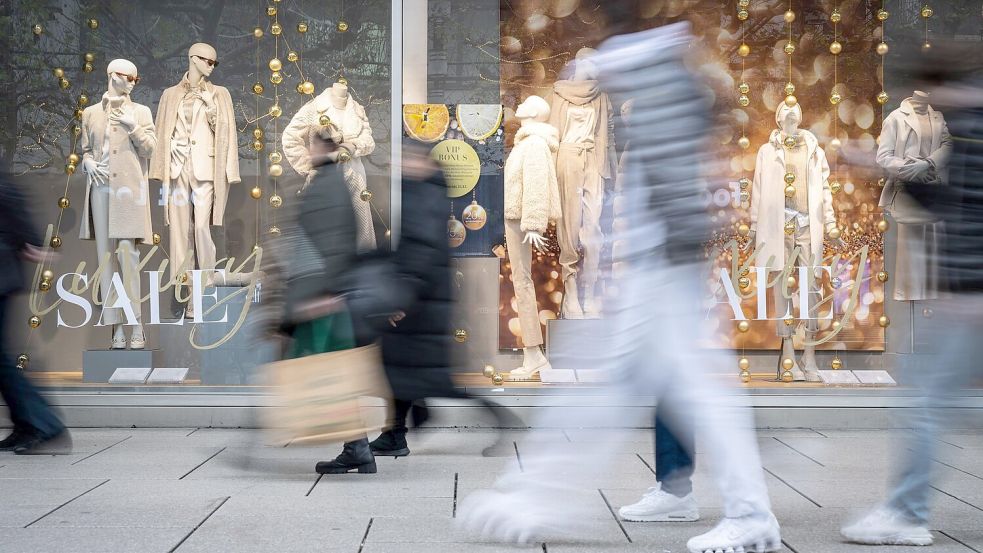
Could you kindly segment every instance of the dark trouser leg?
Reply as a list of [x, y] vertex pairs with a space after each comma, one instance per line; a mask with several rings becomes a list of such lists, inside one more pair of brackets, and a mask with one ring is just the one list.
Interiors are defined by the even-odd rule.
[[655, 444], [656, 478], [661, 484], [662, 490], [678, 497], [682, 497], [692, 492], [692, 482], [691, 478], [694, 468], [691, 451], [694, 451], [694, 436], [689, 432], [676, 430], [684, 435], [678, 436], [671, 431], [662, 418], [657, 407], [655, 419]]
[[394, 401], [395, 404], [394, 413], [391, 430], [394, 432], [399, 432], [405, 434], [407, 431], [407, 419], [413, 404], [412, 401], [396, 399]]
[[[51, 437], [60, 433], [65, 427], [35, 387], [15, 364], [14, 360], [9, 355], [4, 344], [0, 343], [0, 393], [10, 412], [10, 417], [14, 425], [15, 429], [36, 434], [42, 437]], [[8, 301], [6, 297], [0, 297], [0, 329], [3, 328]]]

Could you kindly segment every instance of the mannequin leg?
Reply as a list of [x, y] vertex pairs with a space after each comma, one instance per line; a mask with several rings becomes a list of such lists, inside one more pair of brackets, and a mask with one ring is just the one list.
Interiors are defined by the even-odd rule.
[[[795, 381], [802, 381], [806, 379], [797, 362], [793, 345], [794, 325], [787, 325], [785, 320], [781, 319], [776, 322], [777, 335], [781, 338], [781, 353], [777, 361], [777, 376], [780, 380], [784, 368], [782, 364], [785, 359], [793, 360], [792, 374]], [[795, 313], [791, 298], [786, 298], [782, 289], [781, 280], [773, 286], [773, 295], [775, 306], [775, 317], [781, 317], [787, 313]], [[777, 277], [774, 272], [770, 272], [769, 281]]]
[[[112, 290], [112, 275], [117, 269], [116, 259], [113, 255], [116, 249], [117, 241], [109, 238], [109, 203], [111, 190], [107, 184], [102, 186], [92, 186], [90, 193], [90, 208], [99, 264], [102, 269], [98, 283], [100, 300], [103, 306], [115, 302], [115, 294], [108, 293]], [[123, 331], [120, 309], [116, 308], [102, 309], [101, 323], [113, 326], [113, 337], [111, 343], [111, 349], [122, 349], [126, 347], [126, 340]]]
[[133, 240], [119, 240], [117, 254], [122, 280], [136, 317], [137, 325], [133, 328], [130, 345], [131, 349], [143, 349], [145, 345], [145, 337], [142, 322], [141, 295], [141, 288], [140, 275], [138, 271], [139, 253]]
[[580, 259], [579, 248], [579, 236], [582, 219], [582, 190], [584, 183], [585, 156], [581, 149], [574, 146], [561, 145], [558, 153], [557, 164], [557, 173], [562, 213], [562, 217], [557, 226], [557, 236], [560, 249], [559, 260], [564, 287], [564, 295], [561, 307], [561, 313], [564, 318], [583, 318], [583, 312], [577, 287], [578, 269], [577, 265]]
[[[213, 182], [209, 181], [202, 182], [192, 178], [191, 183], [192, 193], [194, 250], [196, 254], [199, 269], [213, 269], [216, 264], [216, 247], [210, 231], [212, 210], [214, 203], [214, 189]], [[209, 274], [203, 280], [204, 287], [212, 284], [213, 275]]]
[[595, 299], [596, 287], [604, 237], [601, 227], [601, 219], [604, 193], [603, 180], [594, 170], [588, 178], [592, 182], [584, 188], [583, 201], [583, 219], [580, 234], [584, 254], [582, 283], [584, 288], [583, 306], [586, 317], [595, 318], [599, 316], [600, 306]]
[[[819, 328], [818, 321], [818, 306], [821, 299], [814, 271], [810, 269], [806, 282], [799, 282], [799, 287], [808, 286], [809, 312], [803, 314], [805, 329], [805, 342], [809, 343], [814, 341]], [[805, 381], [816, 382], [822, 381], [818, 372], [819, 368], [815, 355], [815, 346], [805, 345], [800, 365]], [[811, 267], [821, 264], [812, 260], [811, 237], [808, 229], [802, 229], [796, 236], [796, 243], [800, 249], [800, 253], [797, 265]], [[798, 277], [798, 266], [796, 276]], [[799, 308], [804, 309], [805, 305]]]
[[193, 266], [192, 256], [193, 254], [191, 232], [191, 190], [189, 182], [189, 169], [187, 165], [180, 175], [171, 182], [171, 196], [168, 200], [169, 233], [171, 278], [177, 281], [185, 271]]
[[521, 331], [524, 348], [523, 366], [509, 373], [509, 380], [530, 380], [541, 370], [549, 367], [549, 363], [540, 350], [543, 340], [542, 329], [539, 318], [534, 285], [531, 275], [532, 249], [531, 245], [523, 242], [524, 235], [517, 220], [506, 220], [506, 241], [512, 273], [513, 286], [515, 291]]

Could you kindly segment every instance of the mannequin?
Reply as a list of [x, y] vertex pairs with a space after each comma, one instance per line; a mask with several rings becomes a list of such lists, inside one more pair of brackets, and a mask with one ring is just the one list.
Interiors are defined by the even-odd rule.
[[[141, 319], [139, 261], [136, 242], [152, 242], [148, 165], [156, 146], [155, 128], [150, 108], [133, 102], [129, 95], [139, 80], [137, 67], [129, 60], [115, 59], [107, 67], [108, 87], [100, 102], [86, 108], [83, 113], [80, 146], [83, 156], [82, 164], [87, 180], [79, 239], [88, 240], [95, 239], [100, 263], [103, 268], [98, 286], [104, 308], [99, 324], [111, 324], [113, 328], [111, 349], [125, 349], [127, 345], [124, 323], [133, 327], [129, 345], [131, 349], [144, 349], [145, 337]], [[130, 302], [128, 307], [106, 307], [117, 304], [118, 294], [113, 293], [113, 272], [118, 272], [124, 289]]]
[[309, 149], [312, 137], [325, 123], [334, 125], [341, 131], [343, 138], [341, 145], [345, 179], [351, 195], [358, 228], [357, 240], [360, 251], [371, 251], [377, 246], [370, 203], [362, 198], [367, 185], [365, 168], [361, 158], [374, 152], [375, 144], [365, 110], [350, 94], [346, 84], [335, 83], [301, 108], [294, 116], [284, 131], [282, 137], [283, 152], [287, 160], [297, 173], [306, 178], [304, 189], [309, 184], [316, 173], [312, 167]]
[[[556, 161], [563, 216], [558, 229], [564, 296], [561, 310], [564, 318], [582, 318], [586, 316], [597, 316], [598, 306], [594, 299], [603, 237], [600, 222], [606, 180], [616, 177], [616, 156], [614, 152], [612, 106], [608, 96], [601, 91], [597, 80], [598, 68], [590, 59], [595, 51], [586, 47], [579, 51], [572, 63], [573, 73], [571, 80], [557, 80], [550, 98], [550, 124], [559, 129], [560, 143]], [[582, 269], [578, 267], [581, 247], [583, 251]], [[580, 298], [580, 290], [583, 290], [583, 305]]]
[[[165, 90], [158, 105], [157, 120], [161, 143], [152, 160], [150, 177], [162, 181], [165, 206], [165, 223], [169, 226], [171, 277], [179, 282], [191, 282], [185, 271], [197, 268], [202, 270], [213, 269], [216, 263], [216, 248], [211, 233], [210, 225], [222, 226], [230, 185], [241, 182], [239, 173], [238, 144], [233, 106], [230, 94], [226, 88], [212, 84], [209, 79], [218, 63], [216, 50], [208, 44], [196, 43], [188, 51], [189, 67], [180, 83]], [[189, 301], [187, 311], [190, 317], [193, 313]], [[211, 274], [207, 273], [206, 285], [211, 282]]]
[[[777, 129], [772, 132], [768, 141], [758, 151], [752, 188], [750, 215], [751, 234], [746, 248], [754, 244], [757, 254], [755, 265], [769, 267], [769, 282], [777, 279], [774, 288], [778, 335], [782, 338], [779, 371], [785, 358], [793, 361], [791, 372], [794, 380], [819, 381], [818, 364], [815, 357], [815, 346], [805, 345], [801, 364], [796, 360], [792, 337], [795, 329], [785, 322], [793, 320], [792, 289], [786, 289], [784, 276], [799, 277], [798, 266], [815, 267], [822, 264], [824, 235], [828, 235], [834, 246], [841, 248], [845, 245], [839, 237], [828, 179], [830, 171], [824, 151], [813, 134], [800, 128], [802, 113], [800, 105], [789, 106], [782, 101], [776, 111]], [[798, 286], [809, 286], [809, 305], [813, 311], [805, 318], [807, 343], [814, 342], [818, 327], [818, 314], [815, 307], [821, 299], [816, 270], [810, 270], [808, 282], [797, 282]], [[791, 274], [779, 276], [775, 273], [788, 267], [792, 269]], [[758, 283], [762, 293], [765, 283]]]
[[516, 109], [516, 116], [520, 121], [521, 127], [516, 135], [514, 145], [505, 166], [505, 212], [506, 240], [517, 304], [524, 348], [522, 366], [509, 373], [509, 381], [531, 380], [540, 371], [552, 369], [541, 348], [543, 338], [533, 280], [531, 276], [532, 247], [544, 253], [547, 243], [544, 234], [549, 223], [560, 219], [560, 199], [553, 159], [559, 145], [557, 130], [547, 123], [550, 113], [550, 105], [539, 96], [530, 96]]
[[938, 243], [941, 231], [938, 219], [920, 207], [905, 191], [905, 184], [944, 185], [948, 176], [946, 166], [953, 145], [943, 115], [929, 106], [929, 93], [915, 90], [913, 94], [885, 119], [878, 142], [876, 162], [888, 172], [888, 178], [880, 198], [879, 206], [887, 211], [897, 221], [898, 235], [898, 247], [894, 270], [894, 300], [909, 301], [934, 299], [938, 297], [939, 274], [938, 265]]

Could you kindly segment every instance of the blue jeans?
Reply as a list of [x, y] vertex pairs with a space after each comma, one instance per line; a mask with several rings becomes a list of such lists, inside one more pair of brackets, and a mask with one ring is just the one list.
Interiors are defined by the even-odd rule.
[[675, 432], [669, 429], [661, 415], [657, 406], [654, 425], [655, 461], [656, 478], [660, 483], [663, 491], [678, 497], [682, 497], [692, 492], [692, 477], [694, 466], [692, 454], [694, 450], [694, 437], [690, 430], [691, 426], [677, 425]]

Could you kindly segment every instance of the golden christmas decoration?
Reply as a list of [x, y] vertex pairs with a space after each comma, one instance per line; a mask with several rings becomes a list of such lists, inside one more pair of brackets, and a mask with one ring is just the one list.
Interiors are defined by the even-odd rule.
[[784, 103], [789, 107], [793, 107], [798, 104], [797, 103], [797, 99], [794, 95], [790, 95], [785, 98]]
[[786, 23], [791, 23], [795, 21], [796, 16], [795, 12], [791, 10], [787, 10], [784, 14], [784, 19]]
[[281, 116], [282, 114], [282, 108], [278, 105], [280, 104], [275, 104], [270, 108], [269, 113], [272, 117], [277, 118]]
[[253, 187], [250, 191], [250, 196], [254, 199], [260, 199], [262, 196], [262, 190], [260, 187], [256, 186], [257, 187]]
[[888, 11], [883, 9], [880, 9], [877, 13], [876, 17], [877, 17], [878, 21], [886, 21], [889, 17], [890, 15]]
[[75, 153], [71, 153], [68, 157], [68, 163], [71, 164], [77, 165], [81, 159], [79, 155]]
[[282, 159], [282, 155], [279, 151], [274, 151], [269, 154], [269, 158], [270, 162], [275, 164], [277, 163], [281, 163]]
[[879, 55], [883, 56], [887, 54], [889, 50], [889, 45], [885, 42], [881, 42], [876, 46], [876, 51]]
[[384, 235], [386, 238], [390, 238], [391, 236], [391, 230], [389, 230], [387, 229], [384, 234]]
[[289, 53], [288, 51], [287, 57], [288, 61], [294, 63], [298, 61], [299, 57], [298, 53], [294, 51], [290, 51]]
[[837, 92], [832, 92], [830, 96], [829, 100], [832, 105], [839, 105], [842, 100], [842, 96]]
[[307, 23], [305, 22], [299, 22], [297, 26], [297, 32], [302, 34], [307, 32], [309, 28]]
[[70, 86], [70, 82], [67, 78], [63, 78], [59, 80], [59, 85], [61, 89], [68, 89]]
[[749, 201], [750, 199], [750, 193], [746, 190], [742, 190], [740, 193], [740, 199], [741, 203], [745, 203]]
[[829, 237], [834, 240], [838, 239], [841, 237], [842, 233], [840, 229], [835, 227], [828, 232]]
[[267, 15], [271, 17], [273, 17], [277, 15], [278, 11], [276, 7], [274, 6], [268, 6], [267, 9]]
[[[83, 111], [80, 107], [79, 109], [74, 110], [73, 115], [75, 119], [81, 119], [83, 115]], [[80, 127], [76, 127], [78, 130], [73, 129], [73, 133], [78, 137], [81, 133], [81, 129]]]
[[95, 54], [90, 52], [88, 52], [83, 55], [83, 58], [84, 62], [88, 62], [90, 63], [95, 61]]
[[748, 96], [746, 95], [741, 95], [738, 100], [738, 102], [742, 107], [746, 107], [750, 105], [750, 100]]
[[750, 146], [750, 141], [746, 136], [742, 136], [738, 141], [738, 145], [743, 149], [745, 150], [749, 148]]
[[738, 89], [741, 94], [748, 94], [750, 91], [750, 87], [748, 83], [744, 82], [742, 82], [741, 84], [740, 82]]
[[794, 148], [797, 142], [795, 138], [791, 136], [789, 136], [784, 139], [783, 144], [785, 148], [789, 149]]
[[86, 62], [83, 66], [83, 72], [88, 73], [90, 73], [94, 71], [94, 66], [92, 63]]
[[47, 280], [43, 280], [39, 282], [39, 290], [43, 292], [46, 292], [50, 290], [51, 286], [51, 282]]
[[337, 81], [339, 84], [346, 85], [346, 87], [349, 83], [348, 79], [344, 77], [339, 77]]
[[346, 163], [350, 161], [351, 160], [351, 156], [348, 152], [343, 150], [339, 155], [338, 158], [338, 162], [341, 163]]
[[879, 282], [884, 283], [888, 281], [889, 279], [889, 275], [887, 271], [883, 271], [876, 272], [876, 278]]
[[283, 66], [281, 60], [277, 58], [272, 58], [268, 64], [270, 70], [276, 72], [281, 70]]
[[264, 145], [263, 141], [259, 140], [255, 140], [252, 144], [252, 148], [256, 151], [260, 151], [264, 149]]
[[839, 370], [843, 367], [843, 363], [841, 359], [837, 356], [834, 356], [834, 357], [831, 362], [831, 368], [834, 370]]
[[94, 18], [89, 18], [87, 21], [87, 25], [90, 29], [94, 30], [98, 28], [99, 24], [98, 20]]
[[842, 146], [841, 140], [838, 138], [833, 138], [830, 142], [829, 144], [832, 149], [837, 150]]
[[262, 83], [257, 82], [253, 84], [252, 89], [253, 93], [258, 95], [262, 94], [266, 90], [265, 89]]
[[744, 21], [748, 19], [749, 18], [749, 14], [748, 10], [744, 9], [742, 9], [737, 12], [737, 16], [739, 20]]
[[782, 365], [783, 369], [787, 370], [791, 370], [794, 366], [794, 362], [792, 359], [788, 358], [784, 358], [782, 362]]
[[750, 287], [751, 281], [749, 277], [740, 277], [738, 280], [738, 284], [741, 289], [745, 290]]
[[280, 236], [282, 233], [281, 229], [277, 226], [273, 225], [269, 228], [268, 232], [273, 236]]
[[43, 26], [39, 24], [36, 24], [32, 26], [32, 31], [34, 35], [39, 37], [43, 34], [44, 30]]
[[369, 202], [372, 200], [373, 196], [372, 192], [366, 189], [361, 191], [360, 195], [360, 199], [365, 202]]
[[469, 230], [476, 231], [481, 229], [487, 224], [487, 213], [485, 209], [474, 200], [470, 205], [465, 208], [462, 214], [462, 220], [465, 226]]
[[738, 6], [744, 8], [749, 7], [750, 3], [750, 0], [738, 0]]
[[29, 357], [26, 353], [21, 353], [17, 358], [17, 368], [22, 369], [26, 368], [26, 367], [29, 362]]
[[738, 365], [741, 370], [748, 370], [750, 367], [750, 360], [745, 357], [743, 357], [739, 359]]
[[451, 215], [447, 223], [447, 234], [450, 247], [455, 248], [460, 246], [466, 240], [466, 227], [452, 215]]
[[[787, 284], [787, 289], [792, 289], [796, 287], [797, 285], [797, 279], [793, 276], [790, 275], [787, 279], [786, 285]], [[791, 323], [787, 321], [792, 321], [792, 319], [786, 319], [787, 323], [785, 324], [790, 325]]]
[[331, 120], [329, 116], [325, 114], [322, 114], [319, 118], [319, 124], [322, 126], [327, 126], [331, 125]]
[[487, 378], [492, 378], [496, 373], [495, 369], [493, 366], [489, 365], [485, 365], [483, 369], [483, 375]]
[[787, 55], [791, 55], [795, 53], [796, 48], [795, 44], [791, 42], [787, 42], [785, 46], [784, 47], [784, 51]]
[[882, 91], [877, 95], [876, 99], [878, 103], [882, 105], [887, 103], [888, 102], [890, 98], [888, 94], [886, 92]]
[[68, 163], [65, 168], [65, 172], [69, 175], [73, 175], [77, 169], [77, 165], [72, 163]]
[[751, 379], [751, 375], [749, 371], [745, 370], [742, 370], [739, 375], [740, 379], [742, 383], [749, 383]]
[[54, 272], [50, 269], [46, 269], [42, 271], [42, 279], [51, 281], [50, 280], [54, 279]]
[[464, 329], [456, 329], [454, 334], [454, 338], [456, 342], [460, 343], [464, 343], [468, 338], [468, 332]]
[[789, 370], [783, 370], [781, 376], [781, 381], [785, 383], [790, 383], [794, 381], [794, 377], [791, 371]]
[[738, 182], [740, 189], [746, 189], [751, 185], [751, 181], [750, 179], [746, 177], [741, 177]]
[[926, 19], [931, 18], [934, 14], [934, 12], [932, 8], [926, 5], [922, 8], [920, 13], [921, 17]]
[[842, 191], [842, 185], [839, 181], [835, 180], [830, 183], [830, 190], [832, 194], [837, 194]]
[[794, 234], [794, 233], [796, 229], [795, 225], [794, 220], [792, 221], [786, 222], [784, 226], [784, 230], [785, 234], [790, 235]]
[[41, 322], [41, 318], [35, 315], [30, 317], [28, 323], [31, 328], [37, 328], [40, 326]]
[[88, 104], [89, 100], [86, 94], [81, 94], [78, 99], [77, 102], [79, 106], [85, 106]]
[[262, 128], [256, 127], [253, 131], [253, 137], [258, 140], [263, 138], [264, 136], [264, 132]]
[[878, 322], [879, 326], [883, 328], [887, 328], [890, 324], [891, 323], [890, 319], [887, 315], [883, 315], [879, 317]]
[[272, 208], [280, 208], [283, 203], [282, 197], [277, 194], [275, 194], [269, 197], [269, 203]]
[[737, 233], [742, 237], [747, 237], [750, 233], [750, 227], [746, 224], [743, 223], [738, 226]]
[[347, 32], [349, 29], [349, 25], [346, 21], [342, 20], [337, 23], [337, 30], [342, 33]]
[[743, 320], [738, 323], [737, 327], [739, 332], [744, 333], [748, 332], [750, 329], [750, 324], [747, 320]]
[[253, 33], [254, 38], [259, 39], [263, 37], [264, 35], [264, 31], [261, 27], [258, 27], [254, 28]]
[[504, 382], [504, 377], [500, 374], [495, 374], [492, 378], [493, 383], [497, 386], [501, 386]]
[[884, 187], [886, 183], [886, 179], [882, 177], [880, 178], [879, 178], [877, 183], [879, 187]]
[[796, 89], [794, 84], [790, 82], [789, 82], [784, 86], [784, 91], [786, 95], [793, 95]]
[[922, 46], [922, 52], [924, 53], [928, 53], [926, 52], [930, 51], [932, 46], [930, 42], [926, 41]]
[[785, 174], [783, 178], [785, 183], [790, 185], [794, 183], [796, 181], [796, 177], [794, 173], [790, 172], [789, 172]]
[[65, 74], [64, 69], [60, 67], [57, 67], [52, 70], [53, 73], [56, 78], [60, 79], [64, 78]]
[[830, 13], [830, 18], [831, 22], [835, 23], [839, 23], [842, 19], [842, 15], [839, 9], [835, 9]]
[[58, 203], [58, 207], [62, 209], [66, 209], [70, 206], [70, 202], [68, 197], [63, 196], [59, 198]]
[[269, 167], [268, 172], [271, 177], [280, 177], [283, 173], [283, 169], [282, 165], [278, 164], [271, 164]]
[[743, 57], [747, 57], [750, 53], [750, 48], [746, 43], [742, 43], [738, 48], [738, 52], [739, 56]]
[[876, 229], [877, 227], [878, 232], [882, 233], [886, 233], [890, 227], [890, 223], [886, 219], [882, 219], [877, 222]]
[[281, 25], [278, 23], [273, 23], [270, 28], [271, 35], [272, 34], [277, 36], [281, 35], [283, 30]]
[[300, 93], [307, 95], [312, 95], [315, 91], [315, 87], [313, 83], [309, 81], [305, 81], [300, 84]]
[[275, 71], [271, 73], [271, 75], [270, 80], [272, 84], [277, 85], [281, 84], [283, 80], [283, 78], [282, 74], [278, 71]]
[[62, 239], [58, 236], [53, 236], [50, 241], [50, 245], [51, 247], [56, 249], [61, 247], [62, 243]]
[[829, 50], [831, 54], [836, 55], [840, 54], [842, 51], [842, 44], [838, 41], [834, 41], [829, 45]]
[[155, 232], [152, 235], [152, 243], [155, 245], [159, 245], [161, 242], [162, 238], [160, 234]]

